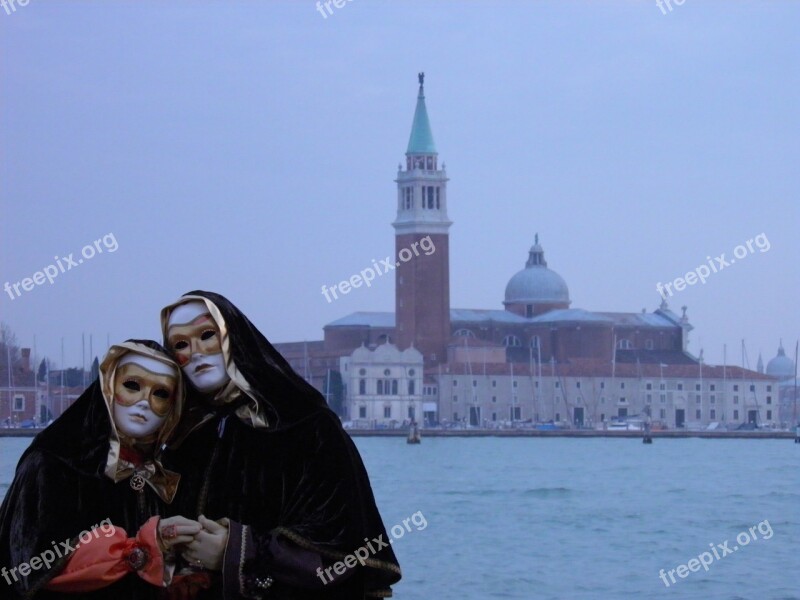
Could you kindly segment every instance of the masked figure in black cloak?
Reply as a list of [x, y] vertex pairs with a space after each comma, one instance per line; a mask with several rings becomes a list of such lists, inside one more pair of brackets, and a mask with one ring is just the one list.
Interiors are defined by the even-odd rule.
[[[198, 519], [205, 528], [183, 552], [183, 558], [214, 573], [214, 585], [202, 598], [307, 600], [316, 599], [359, 599], [391, 596], [391, 585], [400, 580], [400, 570], [375, 503], [369, 480], [357, 449], [319, 392], [299, 376], [248, 319], [225, 298], [217, 294], [199, 291], [187, 294], [161, 312], [167, 349], [174, 354], [194, 390], [189, 388], [186, 413], [166, 457], [184, 476], [175, 509], [185, 517]], [[340, 562], [361, 547], [360, 559]]]
[[136, 600], [161, 597], [172, 576], [172, 568], [165, 559], [172, 545], [190, 541], [201, 529], [200, 524], [177, 517], [161, 521], [158, 516], [174, 498], [180, 475], [163, 468], [155, 453], [180, 419], [183, 393], [179, 367], [156, 342], [133, 340], [111, 347], [100, 368], [100, 377], [51, 425], [37, 435], [19, 461], [15, 477], [0, 510], [0, 598], [76, 598]]

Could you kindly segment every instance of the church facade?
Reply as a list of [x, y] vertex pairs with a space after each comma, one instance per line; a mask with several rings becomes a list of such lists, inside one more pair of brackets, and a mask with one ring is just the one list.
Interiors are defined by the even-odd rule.
[[744, 423], [780, 426], [776, 376], [739, 367], [706, 365], [687, 351], [691, 326], [685, 306], [678, 315], [663, 301], [653, 312], [623, 312], [591, 311], [573, 306], [566, 281], [549, 266], [537, 233], [522, 268], [506, 284], [501, 309], [452, 308], [449, 296], [449, 221], [446, 166], [439, 161], [424, 96], [424, 74], [420, 74], [416, 106], [404, 164], [399, 165], [396, 177], [396, 217], [394, 221], [396, 255], [423, 242], [436, 249], [397, 263], [394, 312], [356, 312], [326, 324], [321, 342], [275, 344], [295, 369], [320, 388], [343, 418], [362, 426], [395, 426], [404, 422], [447, 423], [479, 427], [498, 427], [523, 423], [552, 422], [575, 427], [605, 427], [611, 420], [636, 416], [669, 428], [702, 428], [714, 423], [729, 426]]

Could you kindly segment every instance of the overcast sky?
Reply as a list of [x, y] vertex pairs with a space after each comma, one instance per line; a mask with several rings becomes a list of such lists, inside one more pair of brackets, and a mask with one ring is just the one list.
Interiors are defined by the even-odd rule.
[[58, 361], [63, 336], [68, 364], [81, 362], [81, 332], [94, 335], [95, 351], [127, 337], [160, 337], [157, 312], [184, 292], [200, 287], [229, 296], [273, 342], [322, 339], [322, 325], [357, 310], [394, 310], [394, 277], [388, 275], [329, 304], [320, 292], [393, 252], [396, 165], [403, 159], [414, 109], [418, 71], [425, 71], [427, 103], [435, 141], [449, 176], [451, 306], [501, 309], [505, 284], [524, 264], [537, 231], [550, 266], [568, 281], [573, 307], [607, 311], [653, 311], [660, 301], [655, 284], [671, 281], [763, 233], [769, 244], [668, 300], [677, 314], [685, 303], [693, 326], [690, 350], [718, 363], [727, 343], [729, 363], [741, 364], [741, 340], [745, 338], [752, 368], [760, 351], [771, 359], [781, 337], [791, 354], [800, 332], [798, 261], [800, 254], [800, 117], [800, 3], [689, 0], [664, 15], [654, 1], [580, 2], [388, 2], [353, 0], [323, 19], [313, 0], [254, 2], [64, 2], [32, 0], [9, 15], [0, 9], [0, 285], [18, 282], [97, 240], [104, 251], [13, 299], [1, 292], [0, 316], [26, 344]]

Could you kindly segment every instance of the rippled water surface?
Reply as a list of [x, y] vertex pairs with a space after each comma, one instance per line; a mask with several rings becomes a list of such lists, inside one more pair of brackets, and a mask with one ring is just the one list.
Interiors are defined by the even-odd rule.
[[[800, 447], [789, 440], [746, 440], [658, 439], [649, 447], [635, 439], [425, 438], [420, 446], [407, 445], [403, 438], [357, 438], [357, 443], [372, 478], [374, 491], [389, 531], [396, 525], [394, 546], [405, 575], [394, 591], [399, 600], [482, 598], [547, 599], [687, 598], [692, 599], [800, 599]], [[666, 587], [659, 577], [659, 569], [670, 570], [726, 541], [739, 549], [711, 563], [707, 571], [692, 572]], [[6, 492], [16, 460], [31, 439], [0, 439], [0, 497]], [[755, 529], [757, 539], [739, 547], [735, 537], [760, 523], [764, 534]], [[420, 510], [419, 515], [404, 528], [402, 523]]]

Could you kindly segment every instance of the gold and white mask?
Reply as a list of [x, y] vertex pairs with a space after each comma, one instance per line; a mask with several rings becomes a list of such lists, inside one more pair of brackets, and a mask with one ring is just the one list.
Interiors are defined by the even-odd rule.
[[175, 406], [177, 400], [179, 374], [176, 369], [161, 361], [131, 352], [122, 357], [117, 365], [114, 375], [113, 404], [113, 417], [118, 432], [135, 439], [146, 438], [160, 429]]
[[167, 326], [167, 341], [169, 350], [174, 354], [185, 375], [198, 391], [205, 394], [215, 392], [227, 384], [230, 379], [226, 369], [226, 363], [221, 344], [220, 329], [203, 301], [191, 301], [179, 305], [170, 313]]

